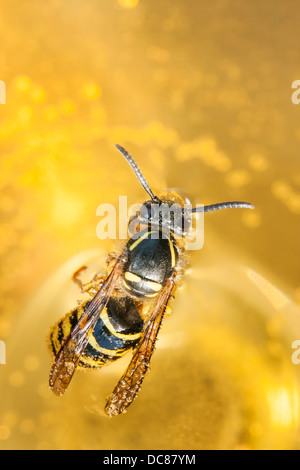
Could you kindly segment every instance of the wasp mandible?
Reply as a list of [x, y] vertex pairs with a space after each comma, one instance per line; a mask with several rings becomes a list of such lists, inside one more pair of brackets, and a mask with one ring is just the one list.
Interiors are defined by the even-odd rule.
[[[78, 277], [80, 270], [74, 275], [74, 279], [80, 286], [83, 292], [89, 293], [92, 299], [83, 302], [69, 313], [53, 327], [50, 333], [50, 348], [55, 358], [50, 372], [49, 385], [55, 394], [62, 395], [66, 390], [77, 368], [98, 368], [121, 357], [130, 350], [134, 353], [128, 367], [108, 399], [104, 409], [108, 416], [112, 416], [124, 413], [136, 397], [149, 367], [158, 333], [169, 301], [174, 294], [178, 280], [183, 277], [185, 266], [185, 247], [192, 220], [192, 214], [230, 208], [255, 208], [252, 204], [244, 202], [228, 202], [186, 209], [184, 200], [178, 195], [171, 192], [156, 196], [152, 191], [136, 162], [123, 147], [115, 145], [130, 165], [139, 181], [150, 197], [141, 207], [132, 221], [138, 229], [128, 240], [121, 252], [114, 257], [109, 258], [107, 276], [97, 276], [89, 283], [83, 284]], [[169, 212], [169, 217], [162, 216], [160, 209], [162, 205], [172, 207], [176, 203], [180, 211]]]

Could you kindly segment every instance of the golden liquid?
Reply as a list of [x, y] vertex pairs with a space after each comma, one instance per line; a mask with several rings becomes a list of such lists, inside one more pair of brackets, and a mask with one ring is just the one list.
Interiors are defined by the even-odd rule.
[[[0, 9], [1, 38], [0, 79], [5, 81], [7, 90], [6, 104], [0, 106], [1, 169], [0, 174], [0, 209], [1, 293], [0, 338], [6, 345], [6, 365], [0, 365], [0, 449], [300, 449], [299, 416], [300, 365], [292, 364], [292, 343], [300, 338], [299, 229], [300, 198], [299, 135], [299, 108], [291, 103], [291, 82], [300, 78], [298, 27], [293, 1], [193, 2], [146, 0], [88, 0], [84, 2], [23, 2], [3, 0]], [[130, 355], [97, 372], [77, 372], [65, 396], [58, 398], [47, 388], [51, 360], [46, 344], [50, 327], [80, 300], [79, 290], [70, 280], [74, 271], [86, 263], [92, 272], [103, 270], [106, 253], [114, 249], [115, 241], [96, 239], [96, 208], [103, 203], [118, 204], [119, 195], [128, 195], [128, 206], [147, 197], [127, 164], [113, 146], [116, 142], [126, 147], [137, 161], [155, 193], [167, 187], [183, 187], [193, 204], [240, 200], [255, 203], [255, 211], [235, 210], [205, 215], [205, 242], [203, 250], [190, 252], [190, 268], [171, 305], [173, 313], [164, 320], [149, 373], [139, 395], [126, 414], [109, 420], [103, 412], [105, 400], [126, 368]]]

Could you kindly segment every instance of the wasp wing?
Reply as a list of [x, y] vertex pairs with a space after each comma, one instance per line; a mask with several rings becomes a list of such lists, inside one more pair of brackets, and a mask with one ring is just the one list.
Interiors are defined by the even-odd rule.
[[57, 354], [51, 369], [49, 379], [49, 385], [55, 394], [62, 395], [67, 388], [74, 374], [81, 356], [85, 349], [88, 343], [90, 335], [102, 311], [110, 298], [122, 271], [126, 260], [126, 254], [124, 251], [116, 262], [111, 272], [100, 288], [95, 296], [90, 303], [70, 334], [65, 338], [59, 351]]
[[136, 397], [139, 391], [145, 376], [149, 367], [150, 360], [155, 348], [155, 343], [170, 296], [171, 296], [175, 281], [175, 275], [168, 280], [148, 321], [142, 339], [134, 352], [132, 359], [126, 371], [120, 379], [113, 392], [108, 399], [105, 407], [105, 411], [110, 417], [127, 411], [128, 407]]

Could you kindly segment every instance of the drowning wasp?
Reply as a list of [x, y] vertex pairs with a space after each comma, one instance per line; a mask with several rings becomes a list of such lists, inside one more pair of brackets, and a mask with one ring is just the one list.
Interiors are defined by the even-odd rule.
[[[138, 166], [126, 150], [120, 146], [116, 145], [135, 173], [139, 181], [151, 198], [143, 204], [132, 222], [138, 228], [115, 259], [108, 261], [109, 271], [108, 276], [96, 277], [89, 283], [83, 285], [75, 273], [74, 280], [79, 283], [83, 291], [89, 293], [93, 299], [84, 302], [68, 314], [53, 327], [50, 334], [50, 347], [55, 357], [50, 373], [49, 384], [55, 394], [62, 395], [66, 390], [77, 368], [98, 368], [117, 359], [132, 349], [133, 355], [130, 364], [107, 401], [105, 408], [106, 413], [111, 416], [125, 412], [137, 395], [149, 366], [156, 340], [169, 300], [174, 294], [177, 282], [183, 276], [186, 241], [191, 228], [192, 214], [198, 212], [206, 212], [229, 208], [254, 208], [251, 204], [243, 202], [229, 202], [186, 209], [183, 199], [171, 193], [166, 193], [159, 197], [154, 194]], [[162, 214], [161, 207], [171, 208], [175, 204], [177, 209]]]

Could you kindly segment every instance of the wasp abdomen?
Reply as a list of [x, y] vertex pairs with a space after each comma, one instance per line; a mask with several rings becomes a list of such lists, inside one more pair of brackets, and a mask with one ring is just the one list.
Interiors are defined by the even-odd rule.
[[[128, 298], [111, 298], [106, 307], [102, 312], [93, 330], [86, 348], [80, 359], [79, 366], [85, 368], [98, 368], [109, 362], [113, 361], [122, 356], [136, 345], [140, 338], [143, 330], [144, 323], [132, 299]], [[68, 314], [59, 322], [53, 328], [50, 335], [50, 346], [54, 355], [56, 356], [61, 346], [64, 339], [70, 334], [87, 307], [91, 301], [89, 301], [75, 309]]]

